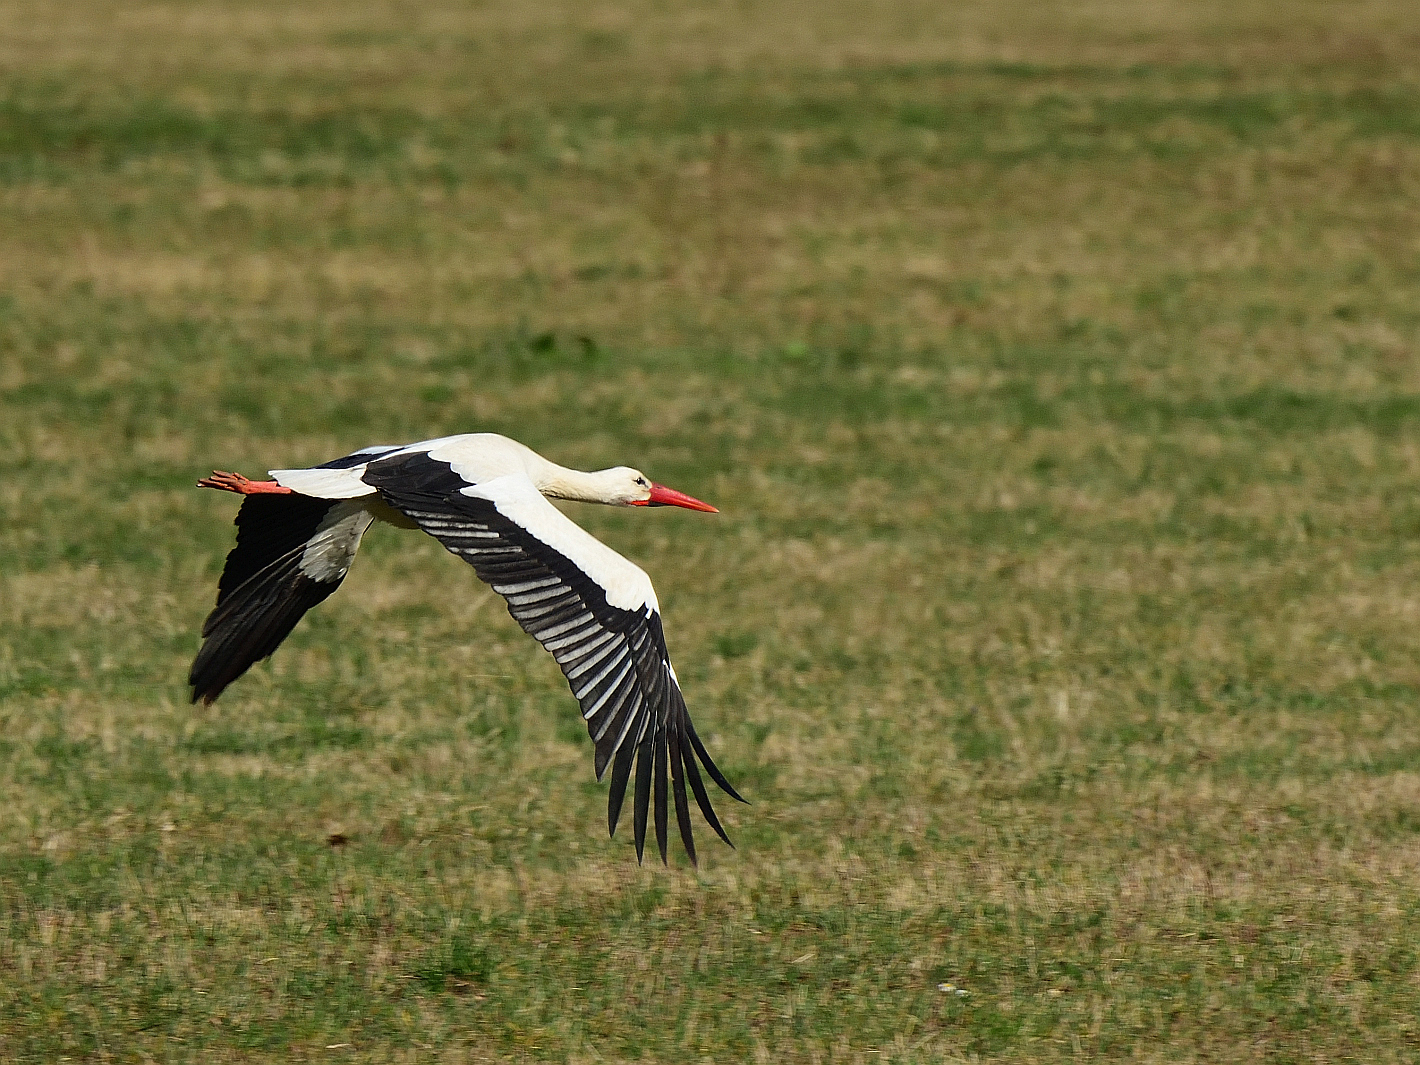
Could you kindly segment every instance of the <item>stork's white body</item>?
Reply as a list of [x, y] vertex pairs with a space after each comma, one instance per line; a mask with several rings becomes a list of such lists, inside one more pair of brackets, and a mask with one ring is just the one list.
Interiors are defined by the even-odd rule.
[[581, 472], [557, 466], [521, 443], [497, 434], [479, 433], [454, 435], [402, 446], [372, 446], [353, 453], [349, 458], [369, 457], [366, 461], [341, 469], [323, 468], [270, 470], [269, 474], [280, 484], [301, 494], [318, 498], [346, 499], [377, 495], [376, 490], [361, 479], [369, 461], [379, 457], [423, 453], [438, 461], [445, 461], [471, 485], [509, 475], [520, 475], [536, 486], [548, 483], [560, 472], [575, 475]]
[[511, 615], [558, 660], [582, 709], [597, 748], [597, 776], [614, 763], [608, 821], [613, 832], [635, 756], [637, 770], [635, 812], [637, 854], [641, 854], [653, 782], [658, 845], [666, 858], [666, 769], [669, 762], [680, 834], [694, 861], [685, 785], [688, 780], [707, 821], [726, 842], [698, 774], [696, 755], [719, 786], [738, 799], [696, 736], [665, 649], [656, 594], [647, 573], [587, 533], [549, 502], [551, 498], [624, 505], [674, 505], [711, 512], [715, 508], [657, 484], [625, 466], [589, 473], [558, 466], [516, 441], [494, 434], [463, 434], [408, 445], [368, 447], [315, 468], [272, 470], [273, 482], [254, 482], [226, 473], [200, 483], [249, 495], [238, 517], [238, 545], [228, 557], [215, 609], [202, 630], [206, 640], [192, 667], [193, 698], [210, 702], [251, 664], [272, 653], [302, 615], [338, 588], [373, 520], [426, 531], [467, 562], [507, 601]]
[[[620, 477], [607, 477], [625, 468], [589, 473], [555, 465], [521, 443], [497, 434], [481, 433], [456, 435], [396, 448], [375, 447], [362, 449], [371, 459], [346, 469], [281, 469], [268, 472], [278, 484], [304, 496], [333, 500], [363, 500], [370, 518], [405, 527], [416, 527], [412, 521], [383, 502], [378, 491], [363, 479], [370, 462], [421, 454], [433, 461], [446, 463], [465, 483], [461, 493], [490, 501], [500, 512], [577, 565], [606, 591], [608, 602], [623, 609], [660, 608], [647, 573], [587, 533], [548, 502], [548, 498], [604, 503]], [[351, 547], [351, 555], [368, 525], [367, 521]]]

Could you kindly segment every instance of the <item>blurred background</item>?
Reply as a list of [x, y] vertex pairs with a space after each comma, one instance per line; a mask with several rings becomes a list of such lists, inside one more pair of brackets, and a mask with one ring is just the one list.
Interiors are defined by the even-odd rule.
[[[9, 2], [0, 11], [0, 1050], [11, 1061], [955, 1060], [1402, 1061], [1416, 1053], [1420, 1008], [1420, 634], [1420, 8], [1406, 0], [761, 3], [756, 0], [495, 3]], [[721, 507], [720, 516], [580, 507], [572, 517], [648, 570], [658, 586], [671, 652], [701, 735], [751, 807], [720, 803], [737, 851], [701, 832], [701, 867], [637, 865], [627, 832], [609, 841], [589, 741], [560, 673], [465, 566], [416, 533], [374, 530], [343, 589], [212, 708], [189, 707], [184, 681], [232, 534], [235, 500], [191, 487], [214, 467], [258, 475], [384, 444], [470, 431], [501, 431], [572, 467], [632, 466]]]

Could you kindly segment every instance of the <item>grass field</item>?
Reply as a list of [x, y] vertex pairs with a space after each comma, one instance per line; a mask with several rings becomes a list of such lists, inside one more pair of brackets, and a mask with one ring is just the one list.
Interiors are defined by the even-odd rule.
[[[1420, 11], [1414, 0], [1126, 3], [678, 0], [621, 3], [10, 2], [0, 16], [0, 1060], [20, 1062], [935, 1061], [1408, 1061], [1420, 1056]], [[213, 466], [249, 473], [321, 461], [362, 445], [479, 430], [506, 431], [569, 466], [631, 465], [723, 508], [720, 516], [581, 507], [573, 516], [652, 573], [687, 700], [712, 753], [754, 805], [720, 804], [738, 850], [702, 832], [702, 865], [637, 866], [627, 831], [609, 842], [589, 742], [559, 672], [471, 573], [426, 536], [376, 529], [344, 588], [211, 709], [189, 707], [184, 680], [232, 533], [233, 499], [191, 488]]]

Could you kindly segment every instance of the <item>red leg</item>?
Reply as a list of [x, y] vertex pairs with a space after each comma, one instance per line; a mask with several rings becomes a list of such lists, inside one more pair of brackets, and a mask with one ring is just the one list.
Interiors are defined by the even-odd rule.
[[292, 494], [292, 490], [280, 485], [275, 481], [253, 481], [240, 474], [214, 470], [212, 476], [199, 480], [196, 486], [223, 490], [245, 495], [268, 493], [273, 494]]

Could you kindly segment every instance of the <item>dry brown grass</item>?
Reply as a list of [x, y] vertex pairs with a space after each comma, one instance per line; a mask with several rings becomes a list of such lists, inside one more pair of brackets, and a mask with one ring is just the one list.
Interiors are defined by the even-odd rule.
[[[1416, 1042], [1420, 811], [1417, 385], [1420, 24], [1410, 3], [915, 4], [84, 4], [60, 18], [45, 4], [0, 12], [0, 757], [0, 1056], [16, 1060], [775, 1060], [1408, 1060]], [[580, 510], [577, 519], [646, 566], [658, 583], [679, 674], [710, 745], [756, 805], [725, 811], [740, 850], [706, 849], [701, 871], [636, 869], [625, 838], [608, 844], [585, 738], [559, 676], [480, 586], [431, 541], [377, 532], [344, 589], [213, 709], [188, 708], [181, 682], [229, 535], [230, 502], [188, 488], [212, 465], [257, 470], [325, 459], [357, 445], [474, 429], [505, 431], [574, 466], [630, 461], [723, 506], [722, 518]]]

